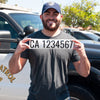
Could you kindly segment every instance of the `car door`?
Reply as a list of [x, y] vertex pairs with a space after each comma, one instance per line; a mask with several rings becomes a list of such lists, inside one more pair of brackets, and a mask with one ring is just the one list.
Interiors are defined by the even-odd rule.
[[28, 61], [22, 71], [17, 74], [13, 75], [9, 72], [9, 60], [13, 54], [15, 50], [15, 46], [11, 46], [13, 42], [13, 45], [17, 44], [15, 43], [18, 42], [17, 39], [12, 39], [11, 37], [11, 33], [8, 31], [0, 31], [0, 100], [26, 100], [26, 99], [28, 95], [28, 90], [30, 82], [30, 76], [29, 78], [30, 70]]

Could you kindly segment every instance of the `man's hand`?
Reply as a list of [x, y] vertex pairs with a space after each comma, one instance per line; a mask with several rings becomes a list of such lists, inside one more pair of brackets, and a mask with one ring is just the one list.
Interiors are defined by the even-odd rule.
[[26, 38], [22, 40], [21, 40], [18, 45], [15, 52], [11, 58], [9, 62], [9, 69], [10, 73], [14, 74], [20, 72], [23, 68], [27, 60], [28, 59], [26, 59], [22, 58], [24, 59], [20, 58], [20, 54], [25, 50], [30, 48], [28, 44], [25, 43], [31, 40], [30, 38]]
[[26, 50], [27, 49], [31, 48], [30, 47], [27, 43], [26, 45], [26, 42], [31, 40], [31, 38], [24, 38], [26, 39], [21, 40], [18, 45], [15, 52], [18, 54], [19, 54]]
[[84, 44], [77, 40], [73, 40], [73, 41], [75, 44], [74, 43], [74, 48], [72, 49], [75, 49], [78, 53], [80, 56], [86, 56], [85, 47], [84, 49]]
[[78, 41], [79, 40], [74, 40], [72, 41], [76, 44], [74, 44], [74, 48], [78, 53], [80, 57], [80, 61], [74, 62], [74, 64], [75, 68], [80, 75], [84, 77], [87, 77], [89, 75], [90, 71], [90, 63], [88, 59], [85, 51], [84, 44]]

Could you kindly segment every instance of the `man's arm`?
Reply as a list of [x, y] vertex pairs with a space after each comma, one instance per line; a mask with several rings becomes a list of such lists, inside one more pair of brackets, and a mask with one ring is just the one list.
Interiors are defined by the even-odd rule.
[[73, 63], [77, 72], [81, 75], [81, 76], [86, 77], [89, 75], [90, 71], [90, 63], [87, 57], [84, 46], [83, 44], [76, 40], [72, 40], [75, 42], [74, 48], [78, 53], [80, 57], [80, 60], [76, 62]]
[[23, 51], [27, 49], [29, 49], [29, 45], [28, 45], [25, 43], [31, 39], [29, 38], [25, 39], [22, 39], [24, 40], [20, 41], [15, 51], [15, 52], [11, 58], [9, 62], [9, 69], [10, 73], [14, 74], [20, 72], [23, 68], [27, 60], [28, 59], [21, 58], [20, 56]]

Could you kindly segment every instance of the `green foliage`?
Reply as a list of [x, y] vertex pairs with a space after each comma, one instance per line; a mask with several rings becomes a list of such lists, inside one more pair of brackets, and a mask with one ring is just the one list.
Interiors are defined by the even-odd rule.
[[4, 4], [9, 0], [0, 0], [0, 3], [4, 3]]
[[[100, 21], [99, 17], [100, 19], [100, 12], [98, 13], [94, 12], [94, 6], [95, 8], [98, 4], [94, 1], [90, 0], [92, 1], [88, 0], [81, 0], [81, 3], [74, 3], [70, 6], [65, 6], [62, 10], [63, 17], [63, 21], [64, 21], [66, 25], [70, 26], [74, 26], [72, 27], [77, 26], [81, 26], [85, 28], [86, 27], [90, 25], [92, 25], [94, 28], [98, 26]], [[99, 22], [98, 20], [99, 18]]]

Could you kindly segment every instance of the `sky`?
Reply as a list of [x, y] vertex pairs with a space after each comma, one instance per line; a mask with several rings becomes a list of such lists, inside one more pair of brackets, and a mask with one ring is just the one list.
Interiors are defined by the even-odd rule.
[[[41, 10], [44, 3], [46, 2], [51, 1], [51, 0], [8, 0], [7, 4], [11, 5], [18, 4], [18, 6], [24, 7], [29, 9], [32, 9], [33, 12], [41, 12]], [[62, 0], [52, 0], [58, 3], [58, 4], [60, 4], [64, 6], [64, 4], [66, 4], [67, 3], [66, 0], [63, 0], [63, 3]], [[67, 1], [70, 1], [70, 0]], [[69, 2], [69, 3], [71, 3]]]
[[[67, 5], [70, 5], [74, 2], [79, 2], [82, 0], [8, 0], [7, 4], [12, 5], [13, 5], [17, 4], [18, 6], [30, 9], [34, 12], [42, 13], [41, 12], [42, 7], [45, 2], [54, 1], [61, 5], [63, 7]], [[99, 11], [100, 10], [100, 6], [98, 7], [96, 7], [96, 11]], [[94, 0], [97, 2], [100, 4], [100, 0]]]

